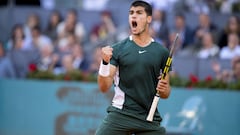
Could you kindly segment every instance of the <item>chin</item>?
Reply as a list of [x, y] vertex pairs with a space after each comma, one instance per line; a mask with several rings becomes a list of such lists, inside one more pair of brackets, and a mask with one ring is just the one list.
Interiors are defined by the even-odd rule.
[[139, 35], [139, 32], [134, 31], [130, 32], [134, 35]]
[[134, 32], [130, 33], [133, 35], [137, 35], [139, 33]]

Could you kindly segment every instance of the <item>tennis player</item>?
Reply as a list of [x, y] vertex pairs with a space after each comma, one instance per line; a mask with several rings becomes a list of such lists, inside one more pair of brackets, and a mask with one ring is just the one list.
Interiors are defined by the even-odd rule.
[[100, 66], [98, 78], [98, 84], [101, 91], [106, 92], [114, 85], [115, 94], [113, 98], [112, 103], [107, 110], [108, 113], [102, 123], [96, 131], [96, 135], [161, 135], [165, 134], [165, 128], [160, 126], [161, 117], [158, 111], [156, 110], [152, 123], [146, 120], [154, 96], [158, 90], [161, 98], [168, 98], [170, 93], [169, 75], [166, 76], [165, 80], [160, 80], [160, 69], [164, 69], [165, 64], [169, 55], [169, 51], [153, 39], [150, 35], [149, 30], [149, 26], [152, 20], [152, 8], [149, 3], [142, 1], [135, 1], [130, 5], [129, 16], [129, 23], [131, 31], [131, 35], [124, 40], [111, 46], [102, 47], [102, 62]]

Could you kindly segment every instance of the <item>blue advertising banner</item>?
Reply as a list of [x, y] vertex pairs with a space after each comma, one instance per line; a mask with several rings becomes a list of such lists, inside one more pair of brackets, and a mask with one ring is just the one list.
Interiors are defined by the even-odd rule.
[[94, 134], [97, 127], [106, 114], [106, 109], [110, 102], [111, 96], [107, 94], [100, 93], [96, 84], [86, 83], [62, 82], [38, 81], [5, 81], [1, 80], [0, 85], [0, 135], [73, 135], [87, 135]]
[[[106, 109], [112, 101], [113, 91], [104, 94], [99, 91], [96, 83], [78, 82], [41, 81], [27, 80], [0, 80], [0, 135], [94, 135], [94, 132], [106, 115]], [[229, 91], [225, 90], [219, 90], [195, 89], [187, 90], [183, 88], [172, 88], [171, 96], [166, 100], [160, 99], [158, 106], [160, 112], [163, 118], [162, 125], [166, 127], [168, 133], [182, 133], [189, 131], [192, 133], [200, 135], [224, 135], [228, 134], [235, 135], [239, 135], [240, 133], [239, 127], [240, 123], [240, 92]]]

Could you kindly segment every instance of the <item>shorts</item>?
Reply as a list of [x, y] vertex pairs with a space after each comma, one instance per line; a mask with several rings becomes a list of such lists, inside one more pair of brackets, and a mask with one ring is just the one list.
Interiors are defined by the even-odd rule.
[[95, 135], [165, 135], [166, 132], [164, 127], [161, 127], [159, 122], [153, 122], [145, 121], [140, 119], [134, 118], [134, 117], [119, 113], [120, 112], [109, 112], [107, 116], [105, 118], [102, 123], [97, 130]]

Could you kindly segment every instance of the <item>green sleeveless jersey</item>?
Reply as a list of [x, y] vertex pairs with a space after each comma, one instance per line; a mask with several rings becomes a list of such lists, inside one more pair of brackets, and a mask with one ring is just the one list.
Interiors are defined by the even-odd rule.
[[[112, 101], [112, 105], [108, 109], [108, 111], [116, 111], [128, 115], [141, 119], [145, 120], [147, 116], [151, 106], [151, 104], [156, 93], [156, 87], [158, 82], [158, 78], [160, 74], [160, 69], [163, 70], [169, 54], [169, 51], [164, 47], [158, 43], [153, 40], [148, 46], [144, 47], [139, 46], [133, 41], [131, 35], [130, 37], [120, 42], [113, 45], [113, 54], [112, 58], [110, 62], [113, 65], [117, 67], [117, 72], [114, 78], [114, 86], [115, 94]], [[160, 115], [156, 110], [154, 117], [154, 121], [161, 121]]]

